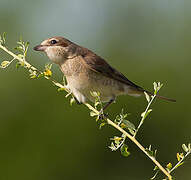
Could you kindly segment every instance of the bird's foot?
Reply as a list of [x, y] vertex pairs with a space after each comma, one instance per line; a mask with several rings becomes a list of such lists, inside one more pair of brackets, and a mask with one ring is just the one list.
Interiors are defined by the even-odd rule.
[[98, 117], [99, 120], [106, 120], [104, 119], [108, 118], [108, 113], [103, 113], [103, 111], [100, 111]]
[[81, 105], [82, 103], [83, 102], [79, 102], [76, 97], [74, 97], [76, 104]]

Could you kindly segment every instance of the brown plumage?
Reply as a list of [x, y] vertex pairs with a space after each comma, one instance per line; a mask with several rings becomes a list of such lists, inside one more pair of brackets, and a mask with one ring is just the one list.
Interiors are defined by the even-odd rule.
[[[134, 96], [138, 96], [143, 95], [145, 90], [149, 95], [153, 95], [152, 94], [129, 80], [121, 73], [109, 65], [105, 60], [88, 49], [80, 46], [62, 37], [53, 37], [43, 41], [40, 45], [38, 45], [33, 49], [39, 51], [44, 51], [51, 60], [55, 63], [59, 65], [61, 70], [66, 77], [68, 83], [67, 87], [74, 95], [78, 101], [83, 103], [88, 100], [94, 101], [94, 100], [90, 93], [92, 91], [100, 91], [100, 97], [103, 102], [110, 102], [105, 106], [107, 107], [111, 102], [115, 100], [116, 96], [126, 94]], [[159, 98], [175, 102], [175, 100], [160, 96], [156, 96]]]

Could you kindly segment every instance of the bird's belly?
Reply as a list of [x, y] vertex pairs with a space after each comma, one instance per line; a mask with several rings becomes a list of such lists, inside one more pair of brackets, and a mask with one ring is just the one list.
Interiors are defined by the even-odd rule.
[[67, 78], [68, 86], [72, 92], [79, 102], [86, 102], [88, 98], [89, 100], [94, 102], [95, 100], [91, 93], [95, 91], [100, 93], [100, 98], [102, 102], [107, 102], [114, 98], [118, 95], [125, 94], [125, 85], [112, 79], [108, 78], [104, 76], [100, 76], [100, 75], [96, 73], [89, 74], [91, 75], [87, 74], [85, 76], [84, 72], [83, 74], [77, 74], [79, 75], [75, 77], [71, 77], [73, 76]]

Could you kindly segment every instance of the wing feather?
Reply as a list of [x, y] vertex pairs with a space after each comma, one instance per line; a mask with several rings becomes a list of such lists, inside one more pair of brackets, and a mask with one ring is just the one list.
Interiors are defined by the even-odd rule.
[[144, 91], [143, 88], [142, 88], [129, 80], [121, 73], [112, 67], [102, 58], [95, 54], [89, 50], [86, 49], [87, 52], [84, 54], [82, 56], [83, 61], [86, 66], [90, 69], [95, 72], [100, 73], [105, 76], [118, 81], [132, 87], [132, 88], [136, 88], [137, 90]]

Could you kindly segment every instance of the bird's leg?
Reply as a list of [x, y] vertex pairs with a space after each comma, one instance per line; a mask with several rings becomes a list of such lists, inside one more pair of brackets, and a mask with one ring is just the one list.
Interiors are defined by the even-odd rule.
[[107, 113], [106, 115], [103, 111], [110, 105], [115, 101], [115, 99], [111, 99], [110, 101], [106, 103], [102, 110], [100, 112], [99, 119], [105, 119], [103, 118], [107, 117]]
[[111, 99], [108, 103], [107, 102], [103, 108], [103, 111], [110, 105], [115, 101], [115, 99]]

